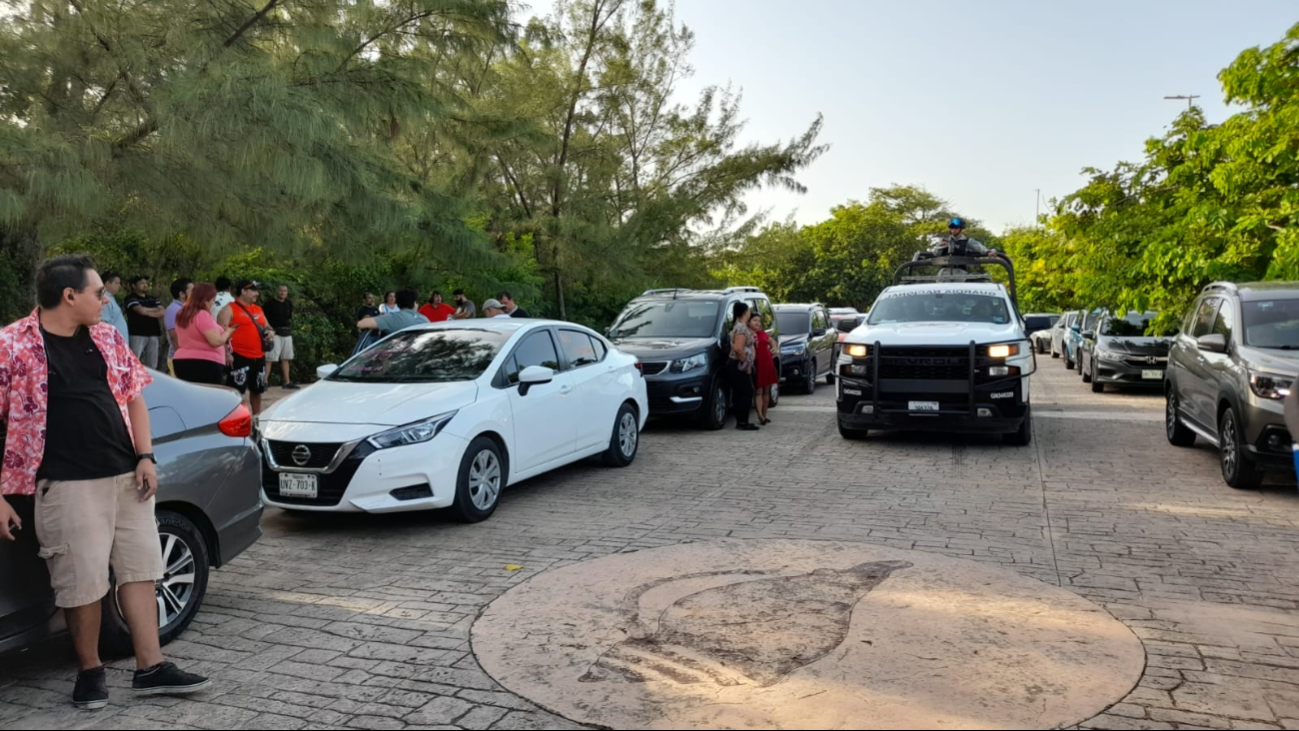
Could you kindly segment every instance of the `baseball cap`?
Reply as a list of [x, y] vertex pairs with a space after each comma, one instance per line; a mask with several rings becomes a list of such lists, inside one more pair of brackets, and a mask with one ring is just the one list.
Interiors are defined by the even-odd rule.
[[484, 310], [492, 308], [499, 309], [504, 309], [503, 305], [496, 299], [492, 298], [487, 300], [483, 304], [483, 308]]
[[261, 285], [258, 281], [249, 279], [244, 279], [238, 281], [237, 287], [237, 291], [242, 292], [248, 289], [255, 289], [260, 290]]

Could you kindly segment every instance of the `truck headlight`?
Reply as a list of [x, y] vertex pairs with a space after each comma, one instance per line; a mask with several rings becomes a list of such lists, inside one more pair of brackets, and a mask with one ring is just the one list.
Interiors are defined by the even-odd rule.
[[708, 357], [707, 353], [700, 353], [693, 356], [673, 361], [670, 366], [670, 372], [675, 373], [683, 373], [700, 368], [706, 367], [708, 363]]
[[1293, 381], [1292, 377], [1257, 371], [1250, 371], [1250, 386], [1252, 391], [1260, 397], [1275, 400], [1281, 400], [1289, 395]]
[[989, 345], [988, 354], [990, 358], [1008, 358], [1019, 353], [1020, 349], [1018, 344]]
[[458, 412], [452, 411], [421, 421], [395, 428], [370, 437], [367, 441], [377, 449], [383, 449], [426, 442], [434, 438]]
[[848, 356], [854, 358], [861, 358], [868, 357], [869, 353], [868, 345], [858, 344], [845, 345], [843, 352]]

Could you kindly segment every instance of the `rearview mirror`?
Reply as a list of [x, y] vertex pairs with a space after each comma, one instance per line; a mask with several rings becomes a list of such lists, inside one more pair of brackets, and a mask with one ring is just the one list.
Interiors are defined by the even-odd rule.
[[553, 369], [542, 366], [529, 366], [521, 371], [519, 375], [520, 387], [520, 395], [526, 396], [529, 391], [532, 387], [546, 384], [553, 381], [555, 373]]
[[1209, 334], [1201, 336], [1197, 339], [1197, 344], [1199, 349], [1206, 352], [1221, 353], [1226, 353], [1227, 349], [1227, 344], [1226, 337], [1221, 334]]
[[331, 376], [334, 372], [338, 370], [338, 366], [334, 364], [320, 365], [316, 370], [316, 375], [319, 380], [323, 380]]

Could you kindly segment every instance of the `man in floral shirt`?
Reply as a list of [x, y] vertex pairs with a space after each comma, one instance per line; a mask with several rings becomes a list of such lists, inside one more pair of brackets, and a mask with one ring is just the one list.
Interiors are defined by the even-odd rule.
[[[148, 411], [142, 393], [152, 378], [116, 329], [100, 321], [105, 298], [104, 284], [88, 258], [65, 255], [42, 263], [36, 274], [38, 309], [0, 332], [0, 419], [6, 426], [3, 466], [0, 470], [0, 540], [15, 540], [15, 531], [35, 530], [40, 557], [46, 560], [57, 606], [64, 608], [81, 668], [73, 693], [74, 705], [88, 709], [102, 708], [109, 702], [105, 674], [98, 652], [102, 598], [108, 593], [110, 564], [119, 586], [118, 599], [131, 631], [137, 663], [132, 689], [141, 694], [180, 694], [205, 688], [210, 682], [163, 661], [159, 641], [155, 581], [164, 575], [154, 508], [157, 479]], [[26, 526], [19, 515], [33, 516]]]

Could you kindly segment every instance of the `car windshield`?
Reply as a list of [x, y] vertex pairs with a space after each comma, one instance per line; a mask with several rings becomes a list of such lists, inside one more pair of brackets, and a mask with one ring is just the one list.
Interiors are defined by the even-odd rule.
[[776, 317], [779, 331], [781, 335], [800, 335], [807, 334], [810, 330], [810, 318], [807, 312], [785, 311], [776, 311]]
[[969, 292], [905, 291], [882, 297], [871, 310], [868, 322], [872, 325], [914, 322], [970, 322], [1006, 324], [1010, 319], [1006, 301], [998, 296]]
[[1245, 344], [1256, 347], [1293, 350], [1299, 350], [1299, 299], [1280, 299], [1276, 300], [1249, 301], [1242, 302], [1243, 316], [1245, 331]]
[[393, 383], [420, 382], [456, 382], [476, 379], [484, 373], [511, 333], [471, 329], [439, 329], [402, 332], [379, 343], [350, 360], [328, 378], [332, 381]]
[[715, 337], [720, 303], [714, 301], [683, 300], [634, 302], [622, 312], [609, 332], [611, 338], [702, 338]]
[[1130, 337], [1145, 337], [1151, 321], [1157, 316], [1158, 312], [1148, 312], [1144, 313], [1131, 312], [1124, 318], [1108, 317], [1101, 329], [1101, 336]]
[[1049, 316], [1031, 315], [1025, 317], [1025, 322], [1028, 328], [1034, 330], [1041, 330], [1050, 328], [1054, 323], [1055, 319]]

